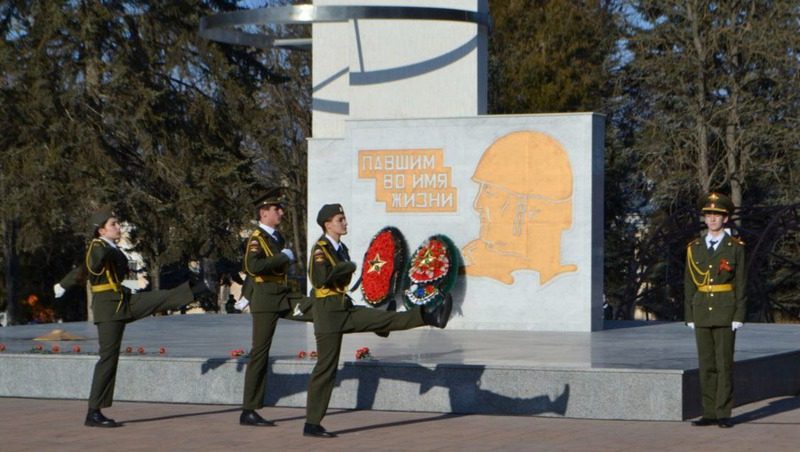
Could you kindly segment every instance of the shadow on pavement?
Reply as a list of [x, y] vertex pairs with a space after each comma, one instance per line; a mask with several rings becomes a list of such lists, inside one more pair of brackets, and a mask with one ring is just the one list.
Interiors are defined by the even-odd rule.
[[778, 414], [795, 410], [800, 410], [800, 397], [796, 396], [797, 397], [788, 397], [772, 401], [766, 406], [761, 407], [755, 410], [737, 415], [732, 419], [736, 423], [741, 423], [750, 422], [770, 417]]

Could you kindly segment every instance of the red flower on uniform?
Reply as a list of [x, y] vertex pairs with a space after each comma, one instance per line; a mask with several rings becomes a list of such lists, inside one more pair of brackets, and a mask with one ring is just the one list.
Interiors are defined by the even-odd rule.
[[733, 271], [733, 267], [732, 267], [727, 259], [721, 259], [719, 266], [719, 270], [722, 271], [731, 272]]
[[81, 349], [79, 345], [74, 345], [72, 348], [72, 352], [76, 353], [80, 353], [81, 351]]

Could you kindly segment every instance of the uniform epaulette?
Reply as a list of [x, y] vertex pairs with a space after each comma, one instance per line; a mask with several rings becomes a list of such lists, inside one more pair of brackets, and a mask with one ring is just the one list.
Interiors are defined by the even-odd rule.
[[700, 239], [696, 238], [694, 239], [693, 239], [689, 242], [688, 242], [686, 246], [687, 248], [692, 246], [700, 244]]
[[326, 240], [322, 239], [318, 241], [317, 240], [317, 245], [324, 246], [325, 246], [329, 243]]
[[736, 244], [744, 246], [745, 244], [745, 242], [741, 239], [738, 237], [734, 237], [732, 236], [731, 238], [733, 242], [738, 243]]
[[256, 229], [252, 234], [252, 236], [260, 236], [261, 234], [261, 229]]

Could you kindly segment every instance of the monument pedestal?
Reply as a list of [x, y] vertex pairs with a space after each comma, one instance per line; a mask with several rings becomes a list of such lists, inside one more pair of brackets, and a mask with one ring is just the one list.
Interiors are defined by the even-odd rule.
[[[616, 328], [592, 333], [566, 333], [519, 331], [455, 331], [424, 328], [393, 333], [387, 340], [371, 334], [345, 335], [336, 387], [330, 404], [333, 408], [556, 416], [583, 418], [677, 421], [701, 415], [693, 333], [681, 323], [608, 322]], [[208, 315], [152, 317], [128, 325], [122, 347], [144, 347], [145, 354], [123, 354], [120, 361], [114, 400], [241, 405], [246, 358], [231, 358], [231, 349], [249, 349], [251, 320], [247, 315]], [[97, 360], [96, 327], [89, 323], [67, 323], [68, 330], [89, 339], [79, 342], [83, 353], [70, 353], [72, 342], [60, 342], [61, 354], [30, 353], [34, 338], [52, 329], [52, 324], [0, 328], [0, 340], [8, 349], [0, 354], [0, 397], [87, 399], [93, 368]], [[795, 394], [800, 390], [800, 325], [747, 324], [737, 335], [734, 373], [735, 403], [739, 405], [766, 398]], [[272, 346], [266, 399], [267, 405], [305, 407], [307, 383], [315, 360], [297, 358], [298, 352], [315, 350], [311, 325], [281, 320]], [[355, 350], [368, 346], [374, 361], [355, 361]], [[166, 355], [158, 354], [159, 347], [166, 347]], [[44, 343], [45, 351], [55, 343]]]

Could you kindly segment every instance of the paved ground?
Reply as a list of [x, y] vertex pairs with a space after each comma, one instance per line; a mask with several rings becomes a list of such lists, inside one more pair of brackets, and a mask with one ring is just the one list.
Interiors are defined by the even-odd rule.
[[136, 450], [160, 451], [191, 450], [223, 451], [230, 450], [344, 450], [348, 451], [429, 450], [491, 451], [502, 450], [584, 451], [735, 451], [800, 451], [800, 397], [786, 397], [767, 400], [739, 407], [734, 412], [736, 426], [732, 430], [713, 427], [694, 428], [687, 422], [664, 422], [585, 420], [514, 416], [450, 415], [423, 413], [373, 411], [330, 411], [324, 422], [325, 427], [341, 435], [335, 439], [314, 439], [301, 436], [305, 410], [294, 408], [265, 408], [261, 414], [278, 422], [278, 426], [269, 428], [251, 428], [238, 426], [238, 408], [229, 406], [137, 403], [117, 402], [103, 413], [125, 424], [117, 429], [86, 428], [82, 424], [86, 405], [84, 400], [57, 400], [0, 398], [0, 448], [4, 451], [89, 451], [112, 450], [116, 452]]

